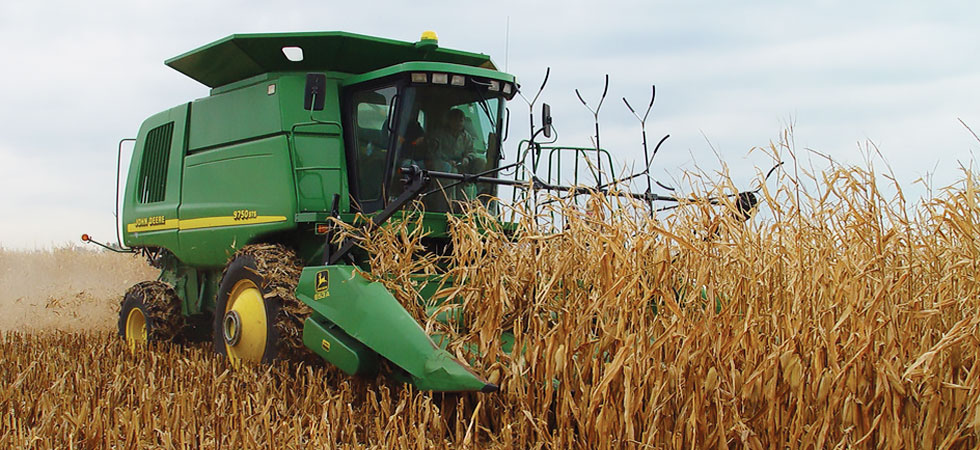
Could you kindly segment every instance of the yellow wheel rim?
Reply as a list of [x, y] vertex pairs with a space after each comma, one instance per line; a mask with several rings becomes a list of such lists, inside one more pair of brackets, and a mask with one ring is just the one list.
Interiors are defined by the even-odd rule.
[[243, 360], [257, 363], [261, 361], [265, 350], [267, 338], [267, 320], [263, 295], [255, 283], [248, 279], [244, 279], [237, 282], [231, 291], [225, 310], [226, 315], [233, 311], [237, 313], [239, 321], [222, 321], [223, 325], [231, 328], [223, 331], [228, 335], [237, 337], [232, 344], [225, 340], [226, 353], [233, 362]]
[[135, 350], [139, 346], [144, 346], [147, 341], [147, 334], [146, 319], [142, 311], [138, 308], [133, 308], [127, 316], [125, 332], [126, 340], [129, 345], [131, 350]]

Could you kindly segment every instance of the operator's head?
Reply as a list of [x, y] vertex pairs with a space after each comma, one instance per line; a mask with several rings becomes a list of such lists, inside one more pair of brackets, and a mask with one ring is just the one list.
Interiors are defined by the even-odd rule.
[[461, 109], [454, 108], [449, 110], [447, 118], [447, 122], [450, 130], [454, 132], [458, 132], [463, 130], [464, 120], [464, 115]]

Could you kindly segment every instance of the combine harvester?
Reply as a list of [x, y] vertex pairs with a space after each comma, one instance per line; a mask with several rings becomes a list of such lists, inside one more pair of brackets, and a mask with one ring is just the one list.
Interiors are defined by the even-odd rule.
[[[386, 360], [395, 376], [424, 390], [493, 392], [498, 388], [444, 350], [446, 342], [436, 343], [381, 283], [367, 281], [358, 270], [370, 271], [367, 256], [351, 238], [335, 245], [335, 220], [366, 229], [413, 214], [402, 209], [420, 199], [426, 208], [421, 222], [432, 246], [448, 246], [447, 215], [458, 212], [460, 200], [481, 201], [494, 211], [499, 185], [532, 192], [577, 192], [575, 187], [559, 186], [550, 167], [568, 153], [576, 160], [600, 161], [593, 191], [609, 191], [614, 182], [602, 184], [602, 158], [611, 169], [611, 157], [601, 149], [544, 147], [533, 138], [551, 135], [551, 116], [544, 104], [541, 127], [536, 129], [531, 115], [532, 139], [522, 142], [519, 162], [502, 168], [501, 140], [508, 132], [507, 102], [519, 91], [514, 76], [500, 72], [486, 55], [439, 48], [434, 32], [425, 32], [419, 42], [411, 43], [340, 32], [233, 35], [171, 59], [166, 64], [211, 88], [210, 95], [146, 118], [137, 135], [122, 199], [120, 248], [145, 255], [161, 272], [159, 280], [138, 283], [125, 294], [120, 312], [119, 333], [133, 346], [180, 337], [213, 340], [215, 350], [235, 361], [268, 363], [308, 349], [350, 375], [373, 375]], [[430, 299], [441, 280], [432, 276], [420, 295]], [[679, 199], [652, 194], [626, 194], [647, 202]], [[755, 205], [755, 196], [740, 194], [738, 204]], [[498, 176], [506, 168], [519, 168], [512, 179]], [[544, 180], [535, 175], [548, 168]], [[82, 240], [104, 246], [85, 235]]]

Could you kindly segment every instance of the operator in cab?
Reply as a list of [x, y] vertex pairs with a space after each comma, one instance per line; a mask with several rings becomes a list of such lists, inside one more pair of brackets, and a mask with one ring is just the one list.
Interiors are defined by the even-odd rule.
[[445, 114], [443, 127], [435, 132], [431, 139], [430, 160], [427, 165], [432, 170], [456, 173], [474, 173], [484, 170], [486, 163], [486, 155], [478, 151], [475, 145], [475, 138], [467, 128], [465, 114], [459, 108], [452, 108]]

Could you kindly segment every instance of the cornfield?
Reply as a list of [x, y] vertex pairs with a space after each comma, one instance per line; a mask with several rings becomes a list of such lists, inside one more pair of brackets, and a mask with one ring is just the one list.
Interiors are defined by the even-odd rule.
[[[833, 166], [814, 173], [791, 167], [759, 190], [767, 217], [740, 222], [730, 206], [696, 201], [655, 217], [615, 197], [592, 196], [583, 208], [567, 201], [548, 204], [566, 219], [554, 232], [541, 233], [541, 221], [525, 213], [515, 236], [498, 226], [481, 209], [452, 220], [453, 254], [427, 254], [417, 227], [381, 227], [361, 243], [371, 253], [373, 278], [386, 284], [426, 328], [452, 336], [450, 350], [502, 388], [495, 394], [432, 394], [378, 379], [350, 379], [333, 368], [291, 363], [235, 369], [205, 348], [161, 345], [132, 354], [120, 339], [103, 329], [77, 332], [5, 332], [0, 343], [0, 445], [5, 447], [232, 448], [428, 447], [575, 448], [976, 448], [980, 443], [980, 201], [977, 174], [964, 170], [962, 181], [911, 206], [897, 184], [879, 185], [890, 176], [868, 168]], [[441, 287], [439, 296], [462, 302], [462, 323], [429, 321], [417, 299], [418, 273], [448, 272], [452, 281]], [[509, 355], [498, 349], [505, 330], [515, 335], [514, 351]], [[705, 187], [703, 195], [733, 193], [730, 185]], [[788, 149], [773, 144], [775, 155]]]

